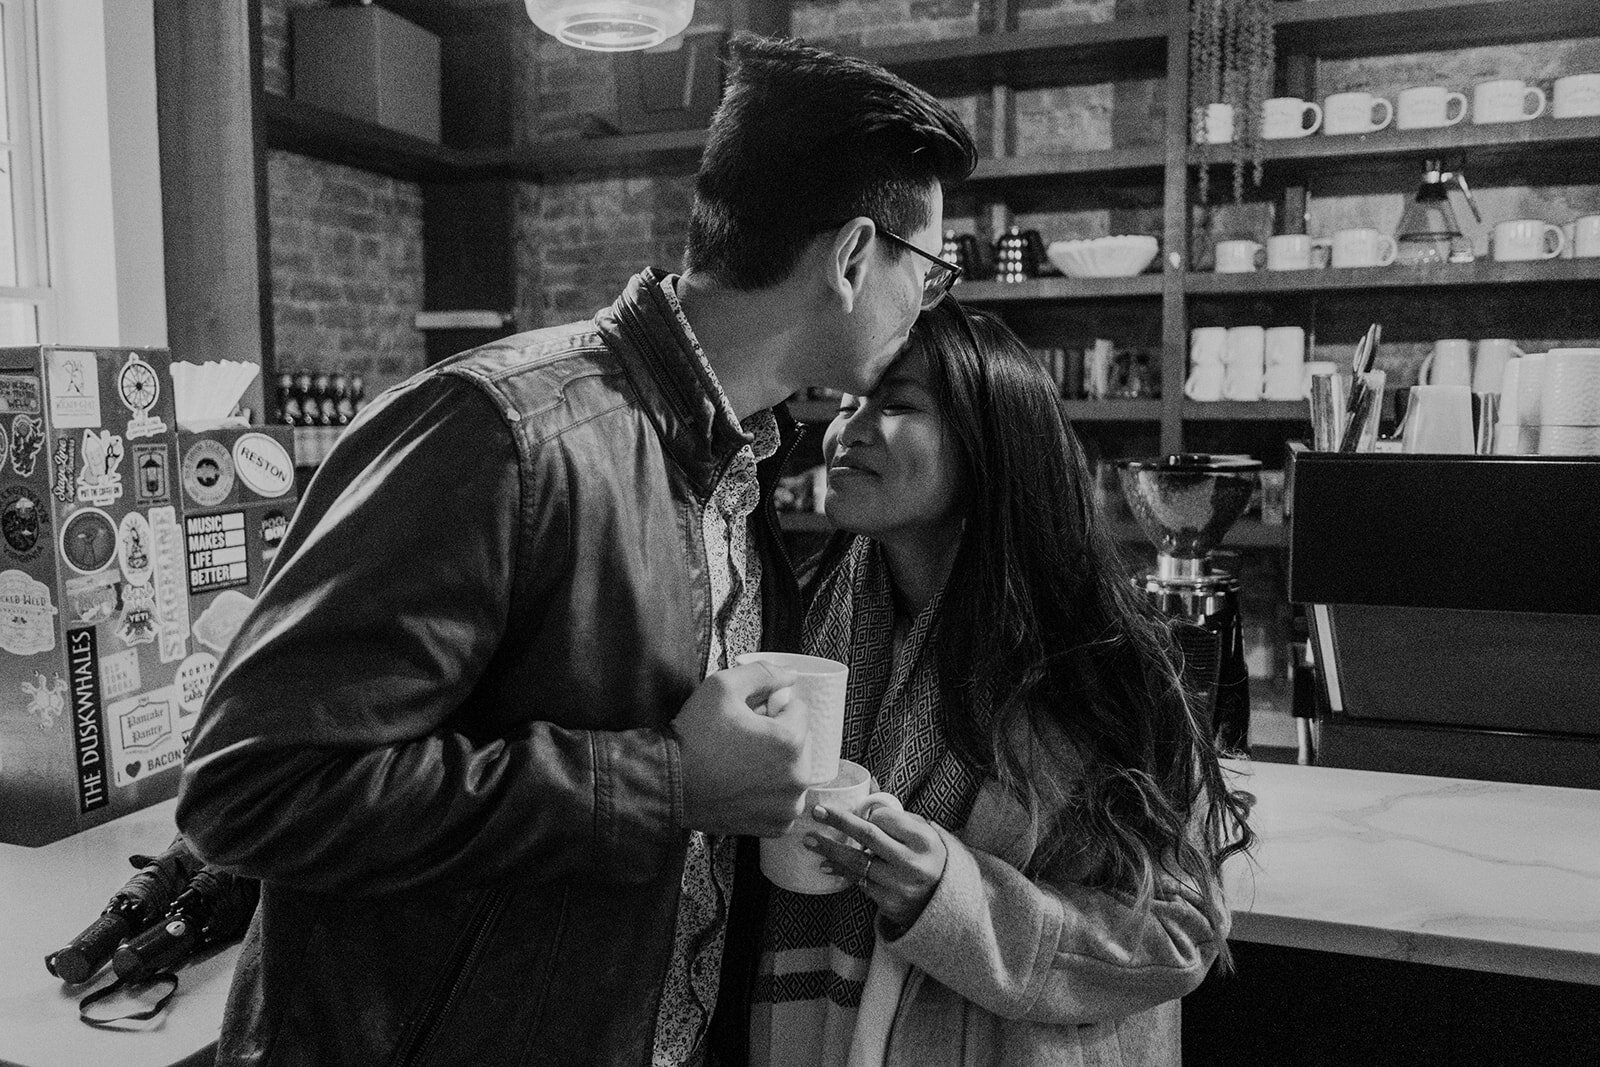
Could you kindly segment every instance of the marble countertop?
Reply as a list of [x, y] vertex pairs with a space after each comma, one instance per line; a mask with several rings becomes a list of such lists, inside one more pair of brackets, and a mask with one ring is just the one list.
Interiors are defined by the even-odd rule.
[[1233, 781], [1259, 798], [1253, 819], [1260, 841], [1253, 865], [1235, 856], [1225, 870], [1236, 940], [1600, 985], [1600, 790], [1560, 788], [1319, 767], [1227, 761]]
[[[1258, 798], [1253, 821], [1261, 840], [1253, 860], [1232, 859], [1225, 871], [1237, 940], [1600, 985], [1600, 792], [1328, 768], [1228, 761], [1231, 778]], [[77, 1020], [77, 999], [109, 980], [109, 970], [83, 988], [66, 988], [43, 968], [43, 958], [87, 925], [132, 872], [125, 859], [130, 853], [159, 851], [172, 839], [173, 800], [41, 848], [0, 847], [0, 1064], [51, 1067], [115, 1064], [119, 1067], [166, 1067], [202, 1050], [216, 1038], [237, 947], [180, 971], [181, 988], [161, 1018], [120, 1031], [96, 1030]]]
[[[175, 800], [166, 801], [40, 848], [0, 844], [0, 1064], [22, 1067], [110, 1067], [169, 1067], [204, 1049], [216, 1040], [238, 948], [233, 946], [179, 971], [180, 987], [162, 1015], [145, 1023], [123, 1023], [118, 1031], [91, 1027], [78, 1020], [78, 1000], [114, 978], [110, 967], [81, 987], [68, 987], [47, 972], [43, 957], [64, 945], [99, 915], [111, 895], [135, 873], [126, 858], [133, 853], [159, 853], [173, 839]], [[110, 1001], [94, 1006], [95, 1013], [113, 1014]]]

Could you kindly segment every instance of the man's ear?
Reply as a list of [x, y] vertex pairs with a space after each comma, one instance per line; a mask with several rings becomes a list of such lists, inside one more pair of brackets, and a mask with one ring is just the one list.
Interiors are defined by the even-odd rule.
[[827, 290], [845, 314], [850, 314], [864, 287], [871, 263], [871, 256], [876, 229], [872, 219], [860, 216], [843, 225], [836, 231], [828, 248], [828, 261]]

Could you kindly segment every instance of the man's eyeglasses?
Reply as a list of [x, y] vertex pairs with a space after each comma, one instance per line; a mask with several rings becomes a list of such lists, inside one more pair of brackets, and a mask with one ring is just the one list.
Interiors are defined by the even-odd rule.
[[963, 274], [963, 268], [942, 258], [926, 252], [889, 230], [879, 227], [877, 232], [892, 242], [932, 262], [924, 277], [921, 310], [925, 311], [937, 306]]

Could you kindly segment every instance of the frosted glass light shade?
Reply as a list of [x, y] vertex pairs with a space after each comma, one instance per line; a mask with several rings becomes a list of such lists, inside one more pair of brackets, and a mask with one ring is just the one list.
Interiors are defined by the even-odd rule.
[[622, 51], [649, 48], [681, 33], [692, 19], [694, 0], [525, 0], [529, 16], [537, 27], [568, 46], [597, 51]]

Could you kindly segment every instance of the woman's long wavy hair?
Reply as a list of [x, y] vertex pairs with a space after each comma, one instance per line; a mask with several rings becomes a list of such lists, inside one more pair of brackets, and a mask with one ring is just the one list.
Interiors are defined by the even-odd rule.
[[[1189, 886], [1221, 925], [1221, 866], [1228, 856], [1251, 848], [1250, 794], [1230, 789], [1222, 776], [1214, 734], [1182, 679], [1180, 655], [1165, 621], [1133, 586], [1129, 563], [1118, 550], [1095, 503], [1086, 455], [1069, 422], [1058, 388], [1039, 362], [1001, 321], [946, 300], [919, 319], [910, 342], [925, 351], [932, 390], [960, 458], [964, 528], [937, 622], [936, 647], [952, 746], [996, 778], [1027, 809], [1040, 835], [1033, 871], [1066, 854], [1083, 854], [1097, 887], [1133, 896], [1141, 912], [1150, 905], [1161, 871]], [[1051, 798], [1052, 782], [1075, 782], [1066, 794]], [[984, 722], [969, 709], [993, 708]], [[1221, 944], [1221, 966], [1230, 967], [1227, 945]]]

